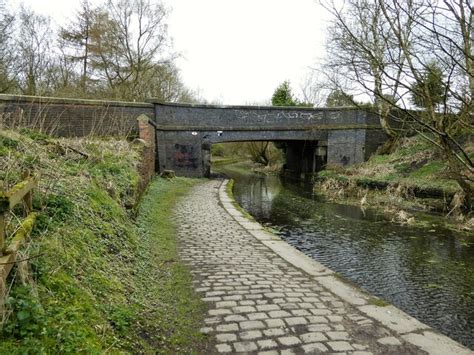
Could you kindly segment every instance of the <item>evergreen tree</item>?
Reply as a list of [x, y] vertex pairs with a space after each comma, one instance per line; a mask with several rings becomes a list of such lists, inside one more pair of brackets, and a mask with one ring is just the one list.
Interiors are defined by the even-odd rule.
[[297, 100], [293, 98], [293, 96], [291, 90], [289, 81], [284, 81], [283, 83], [278, 86], [274, 93], [272, 97], [272, 105], [275, 106], [296, 106], [297, 104]]
[[445, 96], [445, 87], [443, 75], [443, 70], [435, 62], [431, 62], [426, 66], [426, 71], [421, 79], [412, 84], [410, 91], [411, 95], [411, 102], [418, 107], [423, 108], [436, 108], [437, 105], [443, 103]]
[[68, 25], [67, 28], [62, 28], [59, 35], [61, 44], [63, 44], [73, 52], [68, 55], [68, 59], [73, 62], [77, 62], [81, 63], [81, 87], [84, 93], [85, 92], [87, 83], [89, 68], [91, 43], [93, 20], [94, 22], [94, 11], [90, 6], [88, 0], [83, 0], [81, 3], [81, 9], [77, 12], [75, 20]]
[[337, 107], [350, 106], [354, 106], [354, 100], [352, 95], [350, 95], [339, 89], [335, 89], [330, 93], [326, 99], [326, 107]]

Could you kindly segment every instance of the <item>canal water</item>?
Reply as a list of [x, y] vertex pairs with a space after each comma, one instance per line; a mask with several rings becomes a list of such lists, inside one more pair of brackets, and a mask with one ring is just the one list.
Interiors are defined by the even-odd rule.
[[235, 180], [233, 193], [237, 202], [259, 222], [273, 229], [284, 240], [309, 256], [355, 283], [360, 287], [392, 304], [418, 319], [474, 350], [474, 237], [444, 229], [439, 222], [440, 217], [429, 219], [425, 227], [415, 227], [393, 223], [375, 210], [363, 210], [355, 206], [325, 202], [322, 198], [301, 187], [283, 182], [279, 177], [254, 174], [227, 166], [218, 169]]

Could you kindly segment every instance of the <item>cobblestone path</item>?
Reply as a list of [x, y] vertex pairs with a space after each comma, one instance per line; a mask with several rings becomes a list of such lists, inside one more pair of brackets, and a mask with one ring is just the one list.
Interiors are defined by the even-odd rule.
[[292, 266], [256, 239], [225, 210], [219, 202], [218, 191], [221, 181], [213, 180], [195, 187], [190, 195], [177, 206], [175, 216], [179, 229], [180, 255], [189, 266], [193, 274], [195, 289], [209, 306], [208, 313], [201, 331], [209, 334], [214, 343], [216, 353], [233, 353], [240, 352], [266, 354], [323, 353], [352, 354], [356, 355], [373, 354], [426, 354], [419, 348], [406, 342], [402, 337], [328, 291], [313, 277]]

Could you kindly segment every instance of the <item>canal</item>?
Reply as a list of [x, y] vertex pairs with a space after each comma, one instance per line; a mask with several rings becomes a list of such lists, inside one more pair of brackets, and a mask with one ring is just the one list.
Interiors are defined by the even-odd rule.
[[445, 229], [439, 221], [441, 217], [415, 216], [424, 220], [423, 228], [394, 223], [376, 210], [362, 209], [356, 206], [332, 203], [302, 187], [284, 182], [278, 176], [267, 176], [251, 173], [230, 164], [217, 169], [234, 179], [234, 196], [238, 203], [260, 223], [271, 228], [284, 240], [309, 256], [340, 274], [360, 287], [405, 311], [411, 315], [474, 350], [474, 237]]

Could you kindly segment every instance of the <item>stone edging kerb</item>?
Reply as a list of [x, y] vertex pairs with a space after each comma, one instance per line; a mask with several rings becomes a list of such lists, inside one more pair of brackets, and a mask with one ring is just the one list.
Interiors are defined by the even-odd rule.
[[338, 296], [369, 317], [379, 322], [398, 334], [406, 341], [420, 348], [430, 354], [439, 355], [455, 354], [466, 355], [474, 353], [461, 344], [435, 330], [411, 316], [391, 305], [383, 307], [372, 305], [369, 300], [375, 298], [358, 288], [343, 282], [336, 277], [336, 273], [296, 249], [277, 236], [266, 231], [259, 223], [250, 220], [232, 205], [235, 201], [225, 192], [229, 180], [224, 180], [219, 189], [219, 199], [224, 209], [250, 234], [286, 261], [310, 275], [330, 292]]

